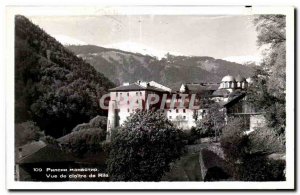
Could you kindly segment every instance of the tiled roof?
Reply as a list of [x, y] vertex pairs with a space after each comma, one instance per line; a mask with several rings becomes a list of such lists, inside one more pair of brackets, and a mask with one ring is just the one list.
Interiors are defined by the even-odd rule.
[[133, 84], [125, 85], [126, 86], [121, 86], [114, 88], [113, 88], [108, 91], [140, 91], [144, 90], [153, 91], [163, 92], [167, 92], [167, 91], [151, 86], [144, 87], [138, 84], [134, 83]]
[[240, 93], [234, 96], [231, 96], [227, 102], [222, 105], [226, 107], [229, 106], [230, 106], [244, 97], [245, 97], [246, 94], [244, 93]]
[[[31, 143], [18, 147], [18, 151], [16, 151], [16, 162], [20, 164], [29, 163], [50, 162], [68, 162], [73, 161], [72, 157], [63, 152], [59, 147], [51, 144], [46, 144], [45, 142], [41, 141], [36, 141]], [[23, 155], [19, 156], [20, 152]]]
[[214, 91], [218, 89], [219, 85], [217, 84], [186, 84], [185, 86], [189, 93], [207, 93], [205, 94], [209, 95]]
[[216, 97], [227, 97], [230, 93], [231, 92], [225, 89], [219, 89], [215, 91], [214, 91], [212, 95]]

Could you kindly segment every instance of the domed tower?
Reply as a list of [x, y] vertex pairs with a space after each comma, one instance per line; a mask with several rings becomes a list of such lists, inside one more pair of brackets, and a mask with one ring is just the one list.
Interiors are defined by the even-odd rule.
[[239, 75], [235, 78], [237, 84], [237, 88], [244, 89], [248, 87], [248, 83], [245, 78]]
[[224, 77], [223, 77], [220, 87], [222, 89], [227, 89], [231, 91], [236, 88], [236, 82], [234, 77], [229, 75], [228, 75]]

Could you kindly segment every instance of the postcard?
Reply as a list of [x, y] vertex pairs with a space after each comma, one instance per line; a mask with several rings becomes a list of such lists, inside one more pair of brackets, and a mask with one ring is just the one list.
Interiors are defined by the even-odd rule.
[[73, 7], [63, 6], [35, 7], [7, 6], [7, 45], [6, 84], [7, 184], [7, 188], [13, 190], [63, 189], [100, 190], [222, 190], [240, 190], [247, 189], [258, 190], [295, 189], [294, 141], [295, 132], [294, 89], [294, 7], [224, 6], [213, 7], [191, 6], [139, 6]]

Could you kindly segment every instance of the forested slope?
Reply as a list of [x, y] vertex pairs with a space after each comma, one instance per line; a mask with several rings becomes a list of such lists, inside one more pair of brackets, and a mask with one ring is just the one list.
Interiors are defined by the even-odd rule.
[[76, 56], [43, 30], [23, 16], [18, 15], [15, 19], [15, 122], [19, 123], [30, 120], [34, 121], [46, 134], [55, 137], [59, 137], [68, 133], [75, 126], [80, 123], [85, 122], [97, 115], [106, 115], [105, 111], [100, 109], [98, 105], [98, 101], [101, 96], [106, 93], [108, 89], [115, 85], [102, 74], [97, 71], [89, 64]]

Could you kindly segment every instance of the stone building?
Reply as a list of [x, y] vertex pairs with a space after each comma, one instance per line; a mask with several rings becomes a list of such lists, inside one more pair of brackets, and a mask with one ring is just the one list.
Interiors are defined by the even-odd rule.
[[[227, 114], [227, 116], [236, 116], [243, 117], [250, 131], [263, 123], [262, 115], [248, 106], [246, 93], [249, 83], [246, 78], [239, 75], [235, 77], [227, 75], [218, 83], [210, 83], [206, 82], [200, 83], [188, 83], [182, 84], [178, 91], [173, 91], [169, 88], [154, 81], [148, 82], [137, 81], [137, 82], [131, 84], [125, 83], [121, 86], [109, 90], [110, 92], [110, 97], [108, 111], [108, 117], [107, 128], [108, 136], [110, 138], [111, 130], [123, 124], [126, 119], [133, 113], [138, 110], [159, 109], [164, 110], [165, 116], [178, 127], [184, 130], [188, 130], [196, 125], [196, 120], [201, 120], [206, 113], [209, 106], [212, 102], [218, 102], [223, 108]], [[156, 94], [160, 99], [153, 104], [151, 94]], [[191, 104], [197, 108], [191, 108]]]

